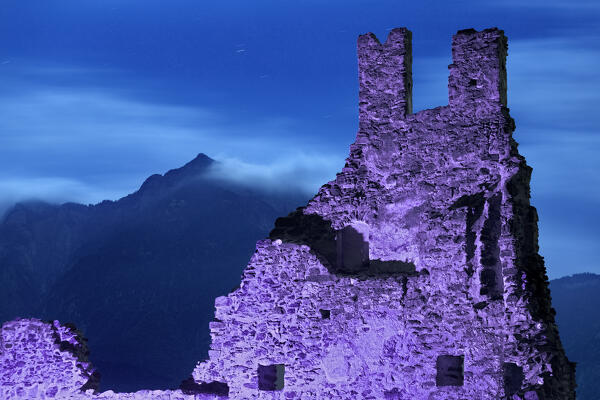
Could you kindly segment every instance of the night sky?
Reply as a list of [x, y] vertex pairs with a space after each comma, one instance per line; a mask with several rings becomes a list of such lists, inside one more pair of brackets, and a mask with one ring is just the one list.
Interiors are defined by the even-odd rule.
[[498, 26], [509, 38], [508, 75], [508, 104], [518, 127], [514, 135], [533, 170], [532, 201], [540, 215], [540, 242], [550, 278], [586, 271], [600, 273], [597, 257], [600, 239], [600, 3], [596, 1], [545, 1], [457, 2], [352, 0], [294, 1], [104, 0], [2, 0], [0, 11], [0, 208], [19, 200], [35, 197], [53, 201], [97, 202], [103, 199], [116, 199], [135, 190], [148, 175], [181, 166], [201, 152], [222, 162], [222, 174], [230, 179], [285, 189], [298, 185], [312, 192], [340, 171], [358, 126], [356, 36], [372, 30], [383, 42], [390, 28], [406, 26], [413, 32], [414, 111], [447, 104], [447, 66], [451, 61], [450, 37], [459, 29]]

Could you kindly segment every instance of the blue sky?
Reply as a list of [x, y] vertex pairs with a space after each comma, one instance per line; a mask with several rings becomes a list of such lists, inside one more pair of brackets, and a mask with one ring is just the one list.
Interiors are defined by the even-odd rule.
[[185, 164], [201, 151], [222, 162], [232, 178], [264, 182], [284, 189], [294, 184], [313, 191], [339, 171], [357, 129], [357, 85], [356, 36], [371, 30], [382, 40], [391, 28], [405, 26], [413, 31], [414, 111], [447, 104], [447, 74], [451, 35], [461, 28], [501, 27], [509, 38], [509, 107], [518, 127], [514, 135], [533, 169], [532, 200], [540, 215], [540, 244], [552, 278], [583, 271], [600, 272], [596, 256], [600, 241], [600, 112], [600, 3], [593, 1], [444, 1], [330, 0], [266, 1], [128, 0], [3, 0], [0, 13], [0, 207], [24, 198], [39, 197], [54, 201], [74, 200], [87, 203], [117, 198], [135, 190], [146, 176]]

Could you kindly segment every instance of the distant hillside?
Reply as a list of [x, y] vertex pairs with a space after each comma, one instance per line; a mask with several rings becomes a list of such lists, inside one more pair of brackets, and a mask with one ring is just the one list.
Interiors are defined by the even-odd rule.
[[275, 219], [306, 202], [307, 197], [299, 193], [275, 195], [234, 185], [209, 178], [206, 173], [214, 161], [201, 153], [197, 158], [181, 168], [148, 178], [136, 192], [117, 201], [107, 201], [91, 206], [75, 204], [53, 205], [41, 202], [19, 203], [7, 212], [0, 226], [0, 322], [29, 316], [75, 323], [89, 339], [90, 358], [102, 374], [101, 388], [123, 391], [175, 387], [190, 374], [196, 362], [206, 356], [209, 340], [208, 322], [213, 318], [214, 298], [227, 293], [239, 283], [241, 273], [254, 250], [256, 241], [267, 236]]
[[578, 387], [577, 392], [577, 400], [600, 400], [600, 275], [585, 273], [557, 279], [550, 282], [551, 293], [554, 307], [557, 313], [556, 318], [564, 348], [570, 360], [577, 362], [576, 374]]

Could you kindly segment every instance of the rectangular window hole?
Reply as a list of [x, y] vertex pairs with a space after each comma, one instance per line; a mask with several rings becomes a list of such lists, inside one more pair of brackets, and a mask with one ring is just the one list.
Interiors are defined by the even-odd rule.
[[270, 365], [258, 365], [258, 384], [259, 390], [272, 391], [282, 390], [284, 386], [284, 376], [285, 368], [284, 364], [274, 364]]
[[337, 264], [338, 269], [345, 273], [358, 273], [368, 268], [369, 262], [369, 250], [368, 233], [366, 240], [364, 234], [349, 224], [341, 230], [337, 232], [336, 238]]
[[330, 310], [322, 309], [319, 310], [319, 311], [321, 315], [322, 319], [330, 319], [330, 314], [331, 314]]
[[503, 363], [503, 371], [505, 391], [505, 395], [511, 396], [517, 393], [521, 388], [524, 378], [523, 368], [514, 363]]
[[464, 382], [464, 356], [442, 355], [437, 357], [436, 366], [437, 371], [436, 380], [436, 386], [462, 386]]

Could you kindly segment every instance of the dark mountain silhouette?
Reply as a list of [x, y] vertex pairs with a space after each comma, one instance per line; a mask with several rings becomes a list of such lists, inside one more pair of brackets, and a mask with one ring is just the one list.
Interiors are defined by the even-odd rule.
[[561, 338], [568, 357], [572, 361], [576, 362], [577, 396], [577, 400], [598, 400], [600, 396], [600, 275], [586, 273], [565, 277], [550, 281], [550, 286], [554, 307], [557, 313], [556, 318]]
[[307, 200], [308, 196], [298, 193], [280, 194], [251, 189], [212, 178], [207, 173], [214, 161], [202, 154], [182, 168], [149, 177], [136, 192], [117, 201], [107, 201], [89, 206], [74, 204], [53, 205], [41, 202], [18, 203], [5, 214], [0, 230], [0, 322], [18, 317], [35, 317], [73, 323], [89, 338], [90, 359], [102, 374], [101, 390], [129, 391], [144, 388], [175, 388], [189, 375], [197, 361], [205, 357], [209, 342], [208, 322], [213, 318], [214, 298], [227, 293], [239, 283], [241, 273], [254, 249], [256, 241], [267, 236], [276, 218], [287, 213]]

